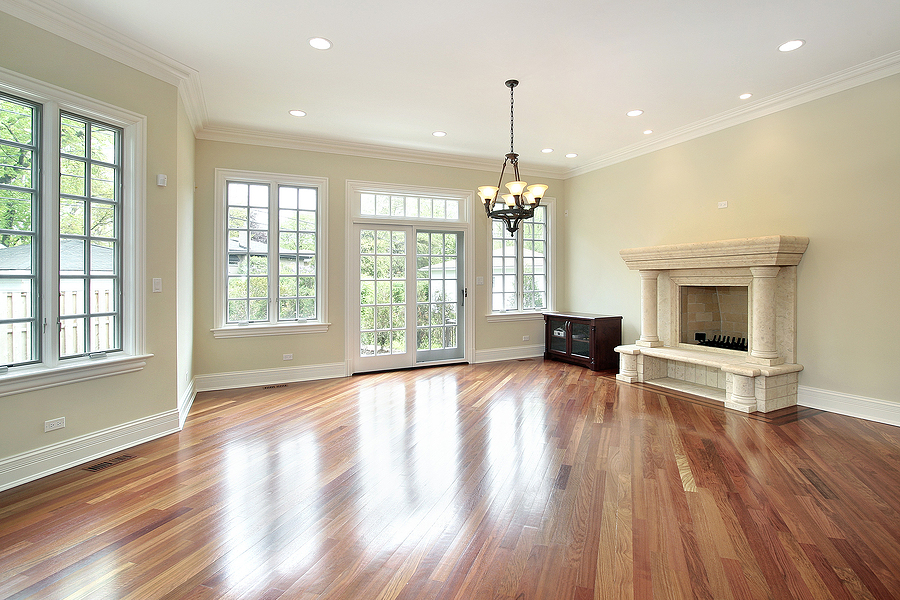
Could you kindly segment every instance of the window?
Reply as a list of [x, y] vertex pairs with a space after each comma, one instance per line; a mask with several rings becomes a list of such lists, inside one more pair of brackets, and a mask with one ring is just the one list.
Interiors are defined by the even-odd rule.
[[456, 221], [460, 220], [460, 206], [463, 201], [459, 198], [409, 196], [394, 194], [379, 194], [362, 192], [360, 196], [360, 215], [364, 217], [403, 218], [426, 220], [439, 220]]
[[92, 353], [121, 350], [121, 319], [119, 297], [121, 286], [120, 248], [122, 243], [119, 221], [121, 210], [121, 130], [93, 120], [63, 113], [61, 118], [60, 137], [59, 256], [59, 357], [81, 356]]
[[143, 368], [143, 316], [141, 304], [142, 259], [143, 185], [142, 152], [145, 123], [142, 117], [3, 72], [0, 76], [0, 395]]
[[492, 270], [491, 309], [492, 313], [517, 312], [535, 312], [547, 310], [550, 306], [549, 268], [550, 254], [550, 205], [542, 204], [536, 208], [533, 218], [523, 221], [515, 235], [511, 238], [502, 221], [492, 220]]
[[324, 292], [324, 256], [322, 241], [327, 193], [327, 179], [251, 172], [228, 171], [219, 169], [217, 173], [217, 197], [222, 198], [217, 210], [218, 233], [217, 240], [217, 327], [213, 331], [217, 337], [232, 337], [326, 331]]

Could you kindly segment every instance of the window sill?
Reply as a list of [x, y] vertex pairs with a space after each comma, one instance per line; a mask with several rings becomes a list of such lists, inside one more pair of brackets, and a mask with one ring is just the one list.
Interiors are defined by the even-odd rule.
[[253, 324], [242, 326], [229, 326], [211, 329], [215, 338], [230, 338], [253, 337], [303, 334], [326, 333], [331, 324], [316, 321], [305, 323], [286, 323], [274, 325], [270, 324]]
[[543, 321], [543, 312], [511, 312], [499, 312], [491, 313], [486, 316], [488, 322], [504, 322], [527, 321]]
[[126, 355], [112, 356], [102, 359], [73, 359], [55, 367], [35, 366], [11, 369], [6, 374], [0, 374], [0, 396], [4, 396], [22, 393], [104, 377], [142, 370], [146, 365], [146, 361], [152, 354], [143, 355]]

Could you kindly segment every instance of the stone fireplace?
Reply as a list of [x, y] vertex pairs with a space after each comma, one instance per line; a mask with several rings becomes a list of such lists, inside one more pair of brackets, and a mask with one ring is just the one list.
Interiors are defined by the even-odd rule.
[[[808, 238], [789, 236], [768, 236], [733, 240], [627, 249], [620, 252], [629, 269], [640, 271], [641, 280], [641, 337], [632, 345], [619, 346], [620, 370], [617, 379], [630, 382], [647, 382], [719, 400], [730, 408], [745, 412], [767, 412], [796, 404], [800, 365], [796, 363], [796, 286], [797, 267], [808, 245]], [[743, 345], [733, 344], [720, 347], [698, 344], [699, 338], [743, 339]]]

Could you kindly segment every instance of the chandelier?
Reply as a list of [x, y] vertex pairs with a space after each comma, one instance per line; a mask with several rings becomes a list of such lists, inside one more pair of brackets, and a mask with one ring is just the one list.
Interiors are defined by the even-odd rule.
[[[515, 80], [509, 80], [504, 83], [510, 90], [510, 152], [505, 157], [497, 186], [482, 186], [478, 188], [478, 194], [484, 205], [487, 216], [492, 219], [503, 221], [512, 238], [518, 228], [520, 222], [533, 216], [535, 209], [539, 204], [548, 186], [543, 184], [537, 184], [529, 185], [520, 178], [518, 166], [518, 156], [513, 149], [514, 133], [513, 92], [519, 82]], [[504, 184], [510, 193], [501, 195], [501, 201], [497, 198], [503, 178], [507, 164], [512, 164], [515, 180]]]

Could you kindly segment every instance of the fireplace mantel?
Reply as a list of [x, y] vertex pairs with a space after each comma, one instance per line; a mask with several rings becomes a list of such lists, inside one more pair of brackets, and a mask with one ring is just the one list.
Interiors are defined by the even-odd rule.
[[[649, 382], [685, 390], [721, 400], [730, 408], [746, 412], [769, 411], [795, 404], [800, 365], [796, 364], [796, 283], [797, 267], [809, 243], [807, 237], [776, 235], [760, 237], [626, 249], [619, 252], [629, 269], [639, 271], [641, 278], [641, 337], [635, 344], [616, 348], [620, 355], [619, 380]], [[747, 286], [749, 290], [749, 351], [745, 353], [725, 352], [679, 343], [677, 333], [679, 329], [678, 288], [682, 286], [727, 285]]]
[[810, 241], [805, 237], [777, 235], [773, 236], [693, 243], [656, 246], [621, 250], [620, 254], [630, 270], [663, 270], [697, 268], [717, 268], [763, 266], [794, 266], [799, 263]]

